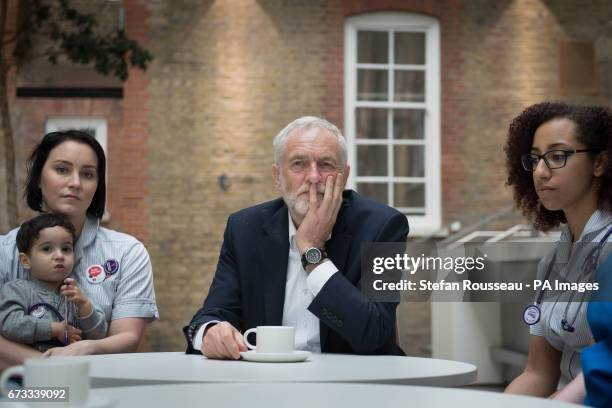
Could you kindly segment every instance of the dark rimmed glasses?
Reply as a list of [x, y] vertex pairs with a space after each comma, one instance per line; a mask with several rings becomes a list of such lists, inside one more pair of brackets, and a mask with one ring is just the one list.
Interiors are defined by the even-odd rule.
[[550, 169], [556, 169], [564, 167], [567, 162], [567, 158], [577, 153], [588, 152], [597, 152], [603, 150], [600, 148], [588, 148], [590, 149], [558, 150], [552, 150], [540, 155], [533, 153], [525, 154], [521, 156], [521, 161], [523, 168], [527, 171], [531, 172], [535, 171], [540, 160], [543, 159], [546, 165]]

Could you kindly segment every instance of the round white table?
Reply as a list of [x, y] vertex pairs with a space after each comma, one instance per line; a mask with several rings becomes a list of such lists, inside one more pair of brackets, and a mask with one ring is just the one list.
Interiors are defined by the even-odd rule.
[[81, 357], [91, 361], [92, 386], [97, 388], [105, 387], [195, 382], [345, 382], [439, 386], [458, 386], [470, 384], [476, 380], [476, 367], [470, 364], [460, 362], [425, 358], [386, 356], [365, 356], [330, 354], [312, 354], [307, 361], [298, 363], [259, 363], [244, 361], [210, 360], [200, 355], [188, 355], [178, 352], [146, 353], [103, 355]]
[[563, 403], [537, 398], [452, 388], [436, 388], [417, 386], [371, 385], [367, 384], [281, 383], [237, 383], [233, 384], [219, 383], [197, 384], [183, 384], [130, 387], [119, 387], [95, 389], [91, 391], [89, 408], [131, 408], [135, 407], [162, 408], [181, 406], [190, 407], [202, 406], [219, 408], [223, 407], [270, 408], [274, 407], [311, 408], [339, 407], [362, 408], [406, 407], [417, 408], [423, 407], [432, 408], [464, 407], [475, 408], [564, 408], [576, 407], [576, 405]]

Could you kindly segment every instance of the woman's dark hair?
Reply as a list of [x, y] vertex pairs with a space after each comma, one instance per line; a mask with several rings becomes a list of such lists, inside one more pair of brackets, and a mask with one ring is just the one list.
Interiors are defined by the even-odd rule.
[[[560, 210], [554, 211], [547, 210], [539, 201], [533, 182], [533, 174], [523, 169], [521, 162], [521, 156], [531, 151], [535, 132], [541, 125], [551, 120], [563, 118], [568, 119], [576, 124], [576, 139], [588, 148], [600, 148], [607, 157], [606, 167], [598, 183], [598, 207], [607, 210], [612, 210], [612, 147], [612, 113], [608, 108], [592, 106], [579, 106], [562, 103], [545, 102], [530, 106], [512, 121], [509, 128], [507, 140], [505, 147], [507, 173], [508, 171], [507, 185], [513, 187], [516, 205], [533, 224], [536, 229], [545, 231], [567, 222], [564, 212]], [[601, 152], [588, 153], [593, 159]]]
[[42, 192], [40, 188], [41, 175], [43, 167], [52, 149], [67, 141], [73, 141], [84, 144], [92, 148], [97, 157], [98, 164], [97, 173], [98, 180], [97, 184], [97, 188], [87, 212], [90, 215], [100, 219], [103, 215], [105, 210], [106, 190], [105, 176], [106, 172], [106, 161], [103, 149], [94, 137], [85, 132], [77, 130], [66, 130], [64, 131], [52, 132], [45, 135], [42, 140], [34, 149], [27, 161], [27, 178], [24, 190], [24, 196], [29, 207], [33, 210], [38, 211], [42, 211]]
[[16, 242], [19, 252], [29, 254], [34, 241], [39, 237], [40, 233], [43, 229], [59, 226], [67, 230], [71, 235], [73, 245], [76, 240], [76, 232], [74, 226], [64, 217], [60, 215], [48, 213], [45, 213], [31, 219], [23, 223], [17, 233]]

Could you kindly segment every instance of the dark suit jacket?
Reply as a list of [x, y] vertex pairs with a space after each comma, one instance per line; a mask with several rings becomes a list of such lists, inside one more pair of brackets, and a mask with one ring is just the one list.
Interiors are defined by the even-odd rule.
[[[403, 355], [403, 352], [395, 342], [396, 303], [371, 301], [360, 291], [361, 265], [360, 249], [362, 242], [405, 242], [408, 234], [408, 223], [405, 216], [392, 208], [365, 198], [348, 189], [343, 194], [343, 202], [330, 238], [325, 245], [330, 259], [339, 270], [329, 279], [307, 309], [320, 319], [320, 339], [322, 352]], [[212, 320], [226, 321], [241, 331], [261, 325], [282, 325], [282, 320], [289, 250], [288, 227], [288, 209], [281, 198], [233, 213], [228, 220], [216, 273], [203, 307], [195, 314], [189, 325], [183, 329], [188, 343], [187, 353], [200, 353], [192, 348], [191, 337], [201, 325]]]

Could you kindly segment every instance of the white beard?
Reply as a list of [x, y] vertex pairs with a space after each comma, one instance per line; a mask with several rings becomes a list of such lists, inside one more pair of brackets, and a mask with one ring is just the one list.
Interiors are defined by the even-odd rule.
[[[302, 194], [309, 192], [310, 184], [306, 183], [301, 186], [296, 192], [290, 191], [287, 188], [284, 179], [281, 174], [280, 179], [282, 197], [289, 210], [290, 214], [294, 214], [302, 218], [305, 217], [309, 209], [309, 194]], [[317, 186], [318, 193], [324, 194], [325, 190], [325, 185], [319, 183]]]
[[298, 215], [304, 218], [308, 211], [309, 207], [309, 201], [308, 196], [304, 196], [299, 197], [299, 194], [295, 192], [291, 192], [286, 189], [285, 186], [284, 180], [281, 179], [281, 190], [283, 199], [288, 208], [290, 213]]

